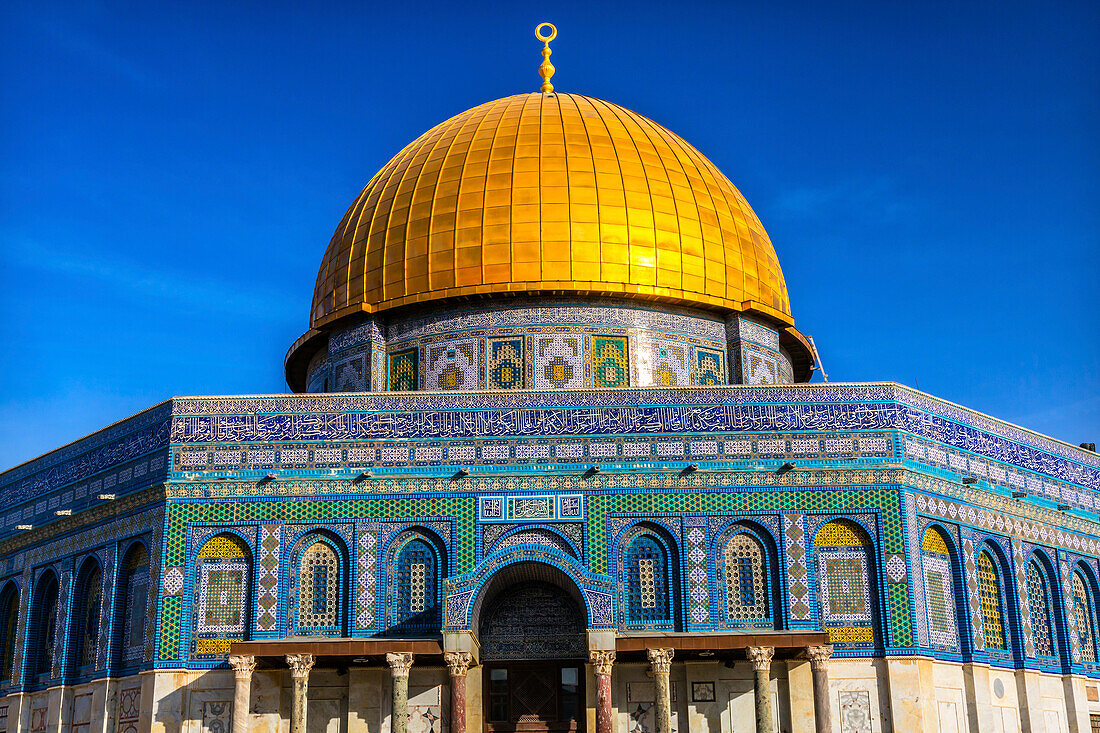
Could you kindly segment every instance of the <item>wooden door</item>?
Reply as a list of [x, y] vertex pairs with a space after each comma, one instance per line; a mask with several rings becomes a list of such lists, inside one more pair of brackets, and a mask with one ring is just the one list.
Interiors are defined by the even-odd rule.
[[549, 661], [540, 663], [488, 664], [483, 674], [484, 686], [483, 690], [485, 733], [583, 733], [585, 716], [583, 681], [581, 677], [584, 669], [583, 663], [567, 661]]

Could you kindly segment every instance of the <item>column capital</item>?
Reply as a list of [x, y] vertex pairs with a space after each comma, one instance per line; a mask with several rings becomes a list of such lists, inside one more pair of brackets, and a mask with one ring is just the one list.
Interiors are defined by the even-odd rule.
[[234, 671], [236, 678], [250, 678], [256, 666], [255, 655], [229, 655], [228, 662]]
[[647, 648], [647, 657], [650, 663], [651, 670], [654, 675], [668, 675], [670, 671], [671, 662], [674, 656], [674, 648]]
[[812, 671], [819, 671], [827, 668], [828, 661], [833, 651], [833, 645], [824, 645], [822, 646], [810, 646], [806, 647], [803, 654], [810, 662]]
[[443, 656], [451, 677], [463, 677], [467, 675], [467, 671], [473, 660], [472, 653], [467, 651], [459, 651], [455, 652], [445, 652]]
[[403, 652], [397, 653], [391, 652], [386, 654], [386, 660], [390, 667], [393, 677], [408, 677], [414, 658], [412, 653], [408, 652]]
[[298, 679], [304, 679], [308, 677], [310, 671], [314, 665], [315, 659], [314, 655], [306, 653], [289, 654], [285, 657], [293, 678]]
[[589, 662], [594, 666], [596, 675], [610, 675], [617, 653], [613, 650], [589, 650]]
[[746, 648], [746, 652], [748, 657], [752, 663], [753, 669], [759, 671], [766, 671], [770, 670], [770, 664], [774, 655], [775, 647], [751, 646]]

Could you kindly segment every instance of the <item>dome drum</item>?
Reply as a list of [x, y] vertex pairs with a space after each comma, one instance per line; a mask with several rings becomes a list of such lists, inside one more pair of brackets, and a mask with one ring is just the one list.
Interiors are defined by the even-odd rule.
[[599, 389], [621, 387], [672, 387], [718, 385], [732, 383], [763, 384], [792, 383], [798, 374], [776, 328], [744, 316], [723, 317], [697, 309], [649, 305], [623, 299], [586, 300], [528, 297], [462, 308], [408, 310], [392, 321], [385, 314], [352, 321], [329, 332], [326, 348], [323, 336], [315, 341], [317, 350], [302, 376], [303, 392], [430, 391], [505, 389]]

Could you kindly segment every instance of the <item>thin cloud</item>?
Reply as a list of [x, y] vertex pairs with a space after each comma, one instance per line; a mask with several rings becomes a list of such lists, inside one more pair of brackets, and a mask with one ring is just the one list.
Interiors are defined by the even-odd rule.
[[15, 278], [15, 269], [85, 278], [103, 283], [113, 295], [125, 293], [215, 313], [230, 313], [279, 323], [299, 315], [288, 299], [270, 297], [269, 291], [250, 290], [240, 282], [228, 282], [211, 278], [196, 277], [185, 272], [169, 272], [129, 262], [116, 260], [110, 262], [67, 251], [55, 245], [47, 247], [35, 241], [24, 239], [16, 241], [9, 237], [0, 237], [0, 246]]

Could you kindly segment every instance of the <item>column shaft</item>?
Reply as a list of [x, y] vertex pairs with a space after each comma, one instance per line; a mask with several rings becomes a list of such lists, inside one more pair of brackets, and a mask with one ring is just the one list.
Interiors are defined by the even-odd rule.
[[597, 697], [596, 713], [597, 733], [612, 733], [613, 726], [611, 708], [611, 672], [615, 657], [615, 650], [590, 650], [589, 657], [595, 674]]
[[831, 701], [828, 672], [828, 661], [834, 647], [829, 646], [807, 647], [805, 654], [810, 660], [812, 680], [815, 716], [815, 733], [832, 733]]
[[747, 647], [747, 654], [752, 663], [754, 671], [754, 696], [757, 733], [773, 733], [772, 708], [770, 694], [770, 665], [775, 649], [771, 647]]
[[450, 733], [466, 733], [466, 682], [467, 672], [472, 660], [472, 652], [445, 652], [444, 659], [448, 666], [450, 677]]
[[290, 733], [306, 733], [307, 712], [308, 676], [315, 660], [312, 654], [293, 654], [285, 656], [292, 675], [292, 703], [290, 727]]
[[391, 668], [392, 688], [391, 733], [407, 733], [408, 719], [408, 679], [414, 656], [410, 653], [387, 653], [386, 658]]
[[256, 665], [255, 657], [251, 655], [231, 655], [228, 660], [235, 673], [235, 682], [232, 715], [232, 727], [233, 733], [250, 733], [251, 725], [249, 710], [250, 700], [251, 678]]
[[669, 680], [671, 661], [674, 655], [674, 649], [670, 648], [647, 649], [647, 654], [655, 684], [655, 706], [656, 710], [655, 723], [655, 733], [672, 733], [671, 726], [671, 702]]

